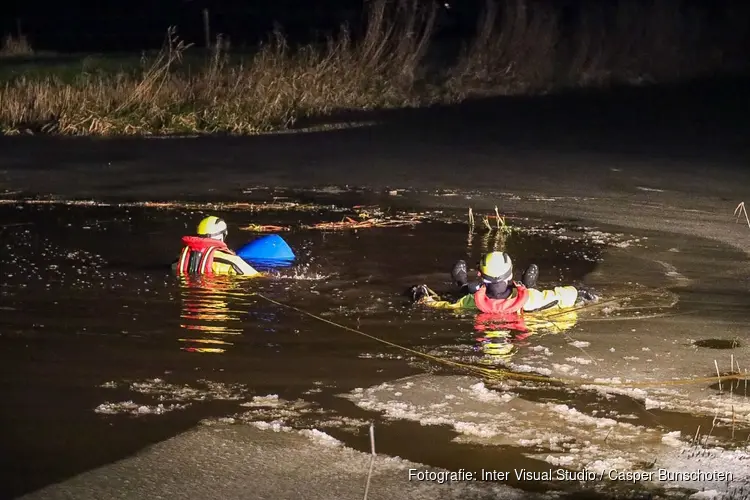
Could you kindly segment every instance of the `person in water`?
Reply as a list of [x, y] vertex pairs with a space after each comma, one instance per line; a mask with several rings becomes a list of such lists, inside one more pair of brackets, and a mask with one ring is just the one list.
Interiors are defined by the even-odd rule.
[[463, 296], [456, 302], [442, 300], [425, 285], [414, 286], [410, 290], [412, 301], [437, 309], [471, 309], [495, 315], [521, 314], [525, 312], [536, 312], [552, 308], [565, 309], [575, 306], [579, 298], [585, 301], [593, 301], [597, 298], [590, 291], [569, 286], [560, 286], [545, 290], [536, 289], [539, 272], [538, 266], [532, 264], [523, 274], [521, 282], [513, 281], [513, 265], [510, 256], [504, 252], [491, 252], [482, 256], [478, 268], [479, 282], [469, 282], [466, 263], [462, 259], [455, 264], [451, 273], [454, 281], [461, 289]]
[[197, 227], [196, 235], [183, 236], [182, 241], [185, 245], [173, 267], [178, 274], [224, 274], [250, 276], [260, 276], [261, 274], [226, 246], [225, 240], [228, 233], [228, 227], [225, 221], [215, 216], [209, 216], [200, 221]]

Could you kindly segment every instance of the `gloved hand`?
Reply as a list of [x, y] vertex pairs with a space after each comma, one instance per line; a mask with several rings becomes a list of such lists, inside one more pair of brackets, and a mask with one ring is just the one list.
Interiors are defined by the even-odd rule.
[[536, 288], [539, 275], [539, 267], [535, 264], [530, 264], [528, 268], [523, 272], [522, 277], [522, 281], [523, 285], [527, 288]]
[[414, 285], [408, 289], [407, 294], [410, 298], [413, 303], [419, 302], [426, 297], [430, 297], [430, 291], [426, 285]]
[[467, 270], [467, 263], [463, 260], [458, 260], [454, 265], [451, 271], [451, 276], [456, 285], [462, 287], [467, 284], [468, 279]]
[[578, 288], [578, 294], [584, 301], [585, 302], [595, 302], [597, 301], [599, 297], [592, 291], [586, 288]]

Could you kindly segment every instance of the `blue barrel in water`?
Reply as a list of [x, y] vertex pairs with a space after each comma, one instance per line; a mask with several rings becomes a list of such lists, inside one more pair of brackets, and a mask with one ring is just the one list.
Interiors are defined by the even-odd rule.
[[256, 267], [266, 267], [270, 268], [290, 266], [296, 258], [294, 253], [291, 248], [281, 236], [274, 234], [260, 237], [248, 243], [236, 250], [237, 255], [250, 264]]

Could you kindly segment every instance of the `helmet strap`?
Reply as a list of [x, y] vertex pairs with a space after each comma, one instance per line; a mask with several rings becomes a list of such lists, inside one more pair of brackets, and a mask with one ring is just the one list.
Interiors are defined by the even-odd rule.
[[485, 283], [496, 283], [509, 282], [512, 278], [512, 270], [502, 276], [498, 277], [494, 277], [481, 273], [480, 273], [482, 278]]

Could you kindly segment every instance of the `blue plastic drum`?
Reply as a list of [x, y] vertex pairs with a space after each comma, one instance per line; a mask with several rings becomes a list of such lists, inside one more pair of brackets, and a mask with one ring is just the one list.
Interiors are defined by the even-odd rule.
[[286, 242], [283, 238], [275, 234], [260, 237], [248, 243], [236, 250], [236, 254], [253, 266], [274, 268], [275, 267], [286, 267], [292, 265], [296, 257], [290, 246]]

